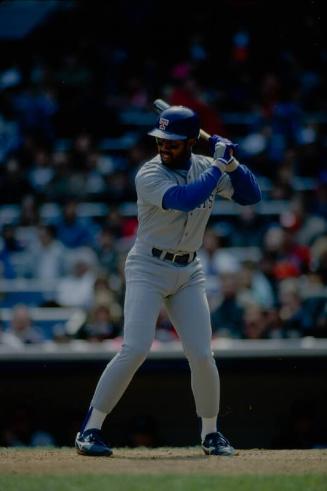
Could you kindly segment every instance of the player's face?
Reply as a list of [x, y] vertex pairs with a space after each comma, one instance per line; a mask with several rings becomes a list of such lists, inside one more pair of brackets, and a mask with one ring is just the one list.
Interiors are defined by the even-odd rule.
[[191, 150], [193, 144], [193, 140], [169, 140], [158, 138], [156, 138], [158, 148], [158, 152], [164, 165], [173, 165], [177, 163], [182, 162], [189, 158]]

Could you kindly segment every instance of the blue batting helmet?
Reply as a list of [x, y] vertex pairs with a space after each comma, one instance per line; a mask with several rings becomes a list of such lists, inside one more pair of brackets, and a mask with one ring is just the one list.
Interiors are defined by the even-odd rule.
[[155, 137], [170, 140], [182, 140], [194, 138], [199, 138], [200, 126], [199, 116], [192, 110], [183, 106], [172, 106], [163, 111], [159, 116], [155, 127], [148, 134]]

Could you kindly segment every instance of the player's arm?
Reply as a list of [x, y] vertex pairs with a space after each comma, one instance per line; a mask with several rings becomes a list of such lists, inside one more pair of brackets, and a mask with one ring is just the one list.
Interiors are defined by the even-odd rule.
[[261, 201], [261, 192], [257, 181], [254, 175], [247, 166], [241, 164], [232, 156], [237, 145], [228, 140], [217, 135], [213, 135], [209, 140], [209, 142], [213, 156], [213, 165], [219, 168], [222, 172], [226, 172], [228, 174], [232, 187], [231, 199], [241, 205], [251, 205]]
[[188, 212], [194, 209], [207, 200], [215, 189], [222, 175], [221, 170], [216, 166], [212, 166], [201, 174], [197, 180], [189, 184], [183, 185], [176, 185], [169, 188], [165, 193], [162, 200], [162, 207], [165, 209], [171, 209]]

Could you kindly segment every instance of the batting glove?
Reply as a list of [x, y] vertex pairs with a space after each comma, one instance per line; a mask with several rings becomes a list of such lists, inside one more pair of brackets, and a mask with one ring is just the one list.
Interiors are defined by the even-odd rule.
[[216, 166], [218, 163], [223, 164], [223, 169], [228, 172], [236, 169], [234, 164], [237, 163], [236, 162], [233, 156], [233, 152], [238, 146], [238, 144], [234, 144], [228, 139], [222, 137], [218, 135], [214, 135], [209, 138], [209, 144], [211, 152], [213, 156], [214, 162]]

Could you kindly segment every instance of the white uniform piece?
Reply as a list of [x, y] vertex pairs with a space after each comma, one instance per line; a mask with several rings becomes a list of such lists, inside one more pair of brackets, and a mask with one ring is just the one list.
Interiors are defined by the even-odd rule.
[[[217, 416], [219, 408], [219, 378], [216, 364], [211, 351], [211, 334], [210, 315], [205, 290], [205, 279], [199, 259], [193, 255], [201, 247], [206, 226], [217, 194], [230, 199], [234, 192], [229, 176], [225, 172], [221, 177], [214, 192], [203, 204], [188, 213], [175, 210], [166, 210], [161, 206], [164, 193], [172, 186], [188, 184], [198, 179], [201, 173], [212, 165], [212, 159], [208, 157], [192, 154], [190, 170], [172, 170], [162, 164], [159, 155], [142, 166], [136, 176], [136, 183], [139, 226], [135, 243], [128, 255], [125, 268], [126, 278], [126, 290], [124, 312], [124, 341], [121, 351], [110, 361], [99, 381], [91, 405], [100, 411], [109, 414], [124, 392], [138, 367], [143, 363], [151, 347], [155, 334], [156, 322], [163, 302], [180, 338], [191, 369], [191, 381], [198, 417], [211, 418]], [[167, 252], [178, 254], [190, 253], [188, 264], [181, 265], [163, 258]], [[159, 257], [153, 257], [152, 248], [162, 251]]]

